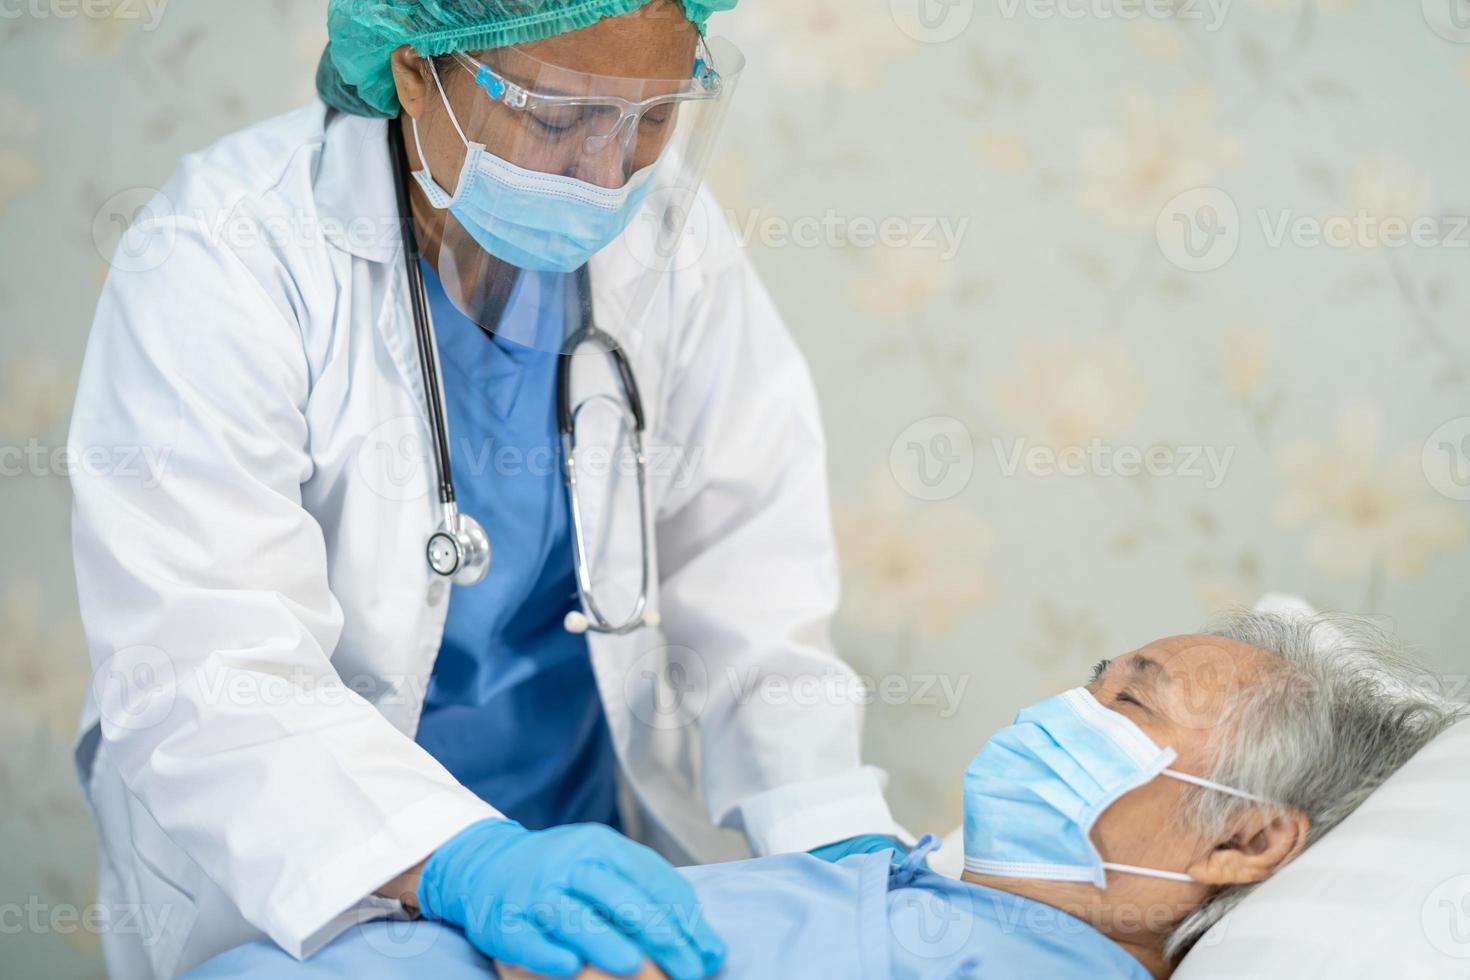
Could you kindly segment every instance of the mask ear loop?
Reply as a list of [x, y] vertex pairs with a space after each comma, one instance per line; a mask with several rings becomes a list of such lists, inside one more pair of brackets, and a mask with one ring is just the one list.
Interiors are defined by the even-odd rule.
[[1174, 779], [1244, 799], [1264, 805], [1270, 805], [1270, 801], [1262, 797], [1195, 775], [1166, 768], [1160, 773]]
[[[1264, 798], [1196, 775], [1165, 768], [1161, 773], [1177, 780], [1220, 792], [1267, 806], [1272, 804]], [[1196, 879], [1186, 873], [1108, 862], [1103, 862], [1104, 869], [1124, 873], [1175, 881], [1192, 882]]]
[[[432, 56], [427, 59], [433, 79], [447, 113], [457, 133], [468, 150], [471, 145], [459, 123], [457, 117], [448, 100]], [[419, 159], [423, 169], [427, 171], [429, 167], [428, 162], [423, 150], [416, 116], [411, 118], [411, 126]]]
[[1186, 873], [1155, 869], [1109, 862], [1104, 862], [1102, 867], [1106, 870], [1146, 877], [1190, 883], [1196, 880]]

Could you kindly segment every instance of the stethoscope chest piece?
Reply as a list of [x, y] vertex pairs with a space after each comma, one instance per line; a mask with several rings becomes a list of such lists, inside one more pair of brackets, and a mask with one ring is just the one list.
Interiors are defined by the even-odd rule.
[[488, 537], [482, 526], [474, 518], [447, 507], [445, 520], [428, 541], [427, 555], [430, 566], [440, 576], [451, 578], [455, 585], [467, 586], [478, 584], [486, 577], [490, 565], [491, 549]]

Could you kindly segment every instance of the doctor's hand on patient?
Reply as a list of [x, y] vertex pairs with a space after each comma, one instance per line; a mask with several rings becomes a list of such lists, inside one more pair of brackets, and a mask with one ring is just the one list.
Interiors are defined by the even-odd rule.
[[423, 865], [416, 891], [419, 909], [426, 917], [444, 920], [463, 929], [470, 941], [491, 959], [547, 977], [574, 977], [586, 965], [619, 976], [634, 975], [651, 959], [671, 980], [700, 980], [720, 968], [726, 946], [704, 921], [693, 888], [662, 857], [607, 827], [595, 824], [571, 825], [533, 832], [508, 819], [487, 819], [465, 829], [434, 852]]

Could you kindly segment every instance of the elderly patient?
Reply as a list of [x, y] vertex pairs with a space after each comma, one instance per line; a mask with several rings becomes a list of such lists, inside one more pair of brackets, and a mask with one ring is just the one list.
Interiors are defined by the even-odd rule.
[[[700, 898], [703, 913], [730, 946], [720, 976], [738, 978], [892, 976], [896, 978], [1165, 977], [1207, 929], [1261, 882], [1346, 817], [1390, 774], [1462, 712], [1416, 687], [1419, 672], [1372, 622], [1352, 617], [1289, 618], [1253, 613], [1236, 615], [1205, 634], [1166, 638], [1097, 665], [1088, 684], [1024, 710], [981, 749], [965, 772], [965, 868], [962, 881], [944, 878], [921, 865], [932, 837], [907, 857], [891, 852], [850, 856], [834, 865], [798, 854], [684, 869]], [[201, 969], [200, 977], [356, 974], [451, 977], [483, 975], [492, 967], [457, 933], [435, 923], [373, 923], [352, 930], [304, 965], [261, 943], [227, 953]]]

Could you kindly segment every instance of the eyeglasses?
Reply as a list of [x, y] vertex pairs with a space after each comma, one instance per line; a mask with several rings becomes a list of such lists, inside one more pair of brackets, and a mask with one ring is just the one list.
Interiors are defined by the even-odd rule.
[[[477, 85], [493, 100], [528, 116], [546, 137], [554, 139], [580, 134], [588, 140], [594, 150], [618, 134], [629, 122], [655, 131], [673, 121], [678, 103], [717, 100], [723, 95], [724, 83], [703, 40], [688, 82], [591, 75], [547, 65], [516, 49], [516, 56], [527, 59], [570, 88], [582, 90], [583, 94], [548, 93], [521, 86], [490, 66], [460, 51], [452, 54], [456, 61], [474, 76]], [[595, 89], [670, 87], [674, 89], [637, 99], [609, 94], [591, 94]]]

